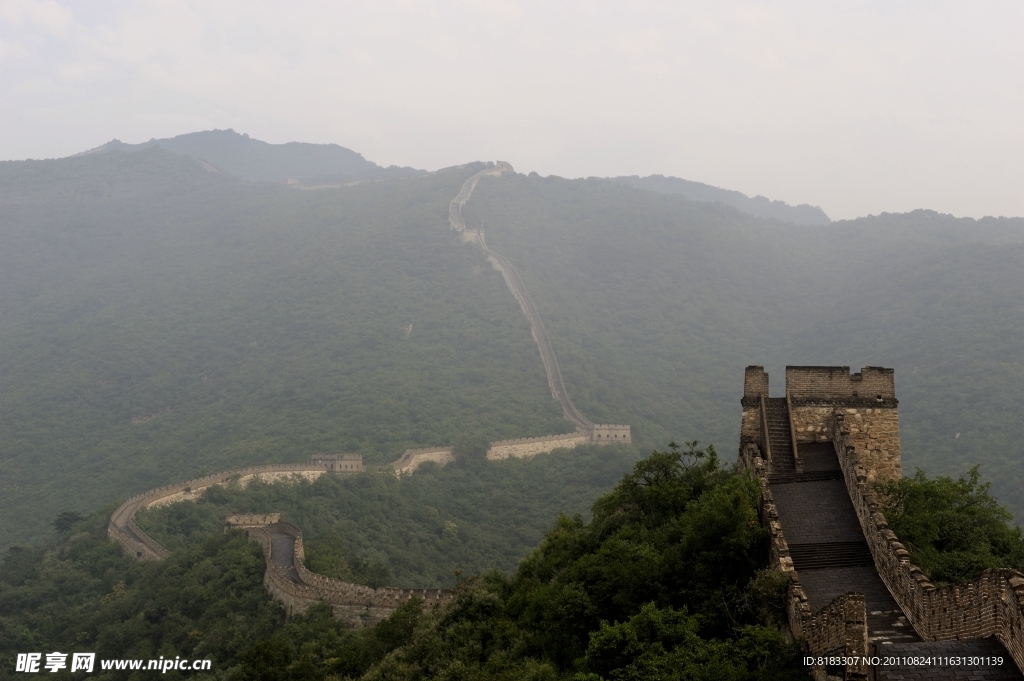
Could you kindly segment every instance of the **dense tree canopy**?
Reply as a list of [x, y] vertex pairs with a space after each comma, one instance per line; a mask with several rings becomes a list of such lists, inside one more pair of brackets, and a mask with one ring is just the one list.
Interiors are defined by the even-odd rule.
[[934, 581], [940, 583], [969, 581], [985, 568], [1013, 568], [1024, 571], [1024, 534], [1019, 527], [1011, 526], [1012, 516], [991, 493], [991, 483], [981, 483], [979, 467], [975, 466], [967, 473], [956, 479], [945, 476], [930, 478], [919, 468], [913, 477], [892, 481], [880, 486], [886, 519], [891, 528], [911, 553], [912, 559]]

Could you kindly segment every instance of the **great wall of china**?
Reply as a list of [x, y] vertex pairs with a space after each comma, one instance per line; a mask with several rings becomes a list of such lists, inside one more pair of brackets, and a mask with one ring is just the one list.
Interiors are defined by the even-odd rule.
[[[771, 566], [787, 575], [786, 607], [789, 629], [795, 638], [805, 640], [813, 656], [835, 656], [837, 664], [815, 668], [815, 677], [883, 681], [887, 679], [1024, 679], [1024, 574], [1010, 569], [986, 569], [973, 582], [936, 587], [910, 559], [910, 554], [887, 524], [873, 490], [873, 483], [901, 477], [897, 406], [893, 370], [869, 366], [850, 376], [848, 367], [786, 367], [786, 397], [768, 398], [768, 376], [759, 365], [746, 369], [738, 469], [758, 480], [761, 490], [761, 519], [770, 536]], [[934, 661], [914, 665], [913, 659]]]
[[[816, 679], [839, 678], [854, 680], [975, 678], [1024, 681], [1024, 574], [1010, 569], [987, 569], [970, 583], [937, 586], [931, 583], [887, 524], [871, 486], [875, 483], [902, 476], [894, 371], [870, 366], [851, 376], [848, 367], [787, 367], [785, 397], [769, 398], [768, 374], [753, 365], [745, 373], [738, 470], [760, 484], [760, 518], [770, 537], [770, 566], [788, 576], [785, 601], [789, 632], [816, 656], [835, 656], [836, 665], [818, 665], [812, 670]], [[275, 514], [227, 516], [225, 529], [239, 529], [262, 547], [266, 563], [264, 585], [291, 615], [322, 601], [330, 605], [336, 617], [360, 626], [384, 619], [404, 601], [416, 597], [436, 606], [452, 598], [446, 590], [371, 588], [311, 573], [305, 566], [301, 531]], [[500, 162], [467, 179], [448, 210], [451, 226], [463, 243], [477, 243], [506, 282], [529, 321], [554, 396], [577, 429], [574, 433], [491, 442], [486, 452], [489, 460], [534, 456], [560, 447], [631, 442], [629, 426], [595, 425], [580, 414], [568, 396], [542, 321], [516, 269], [507, 259], [487, 248], [482, 230], [467, 230], [460, 211], [482, 177], [512, 170]], [[360, 455], [315, 456], [309, 464], [282, 464], [241, 468], [155, 489], [128, 499], [111, 516], [107, 533], [138, 560], [164, 560], [170, 553], [134, 523], [139, 509], [197, 499], [207, 487], [251, 481], [313, 479], [327, 473], [349, 475], [364, 470]], [[442, 466], [455, 459], [452, 447], [410, 449], [386, 468], [407, 475], [429, 461]], [[905, 660], [924, 657], [947, 661], [923, 668]], [[1003, 660], [1001, 664], [972, 667], [963, 660]], [[878, 659], [904, 660], [892, 665], [878, 665]]]
[[[264, 583], [269, 592], [284, 605], [288, 614], [300, 613], [319, 602], [328, 603], [337, 617], [357, 626], [374, 623], [390, 615], [404, 601], [417, 596], [430, 605], [445, 602], [451, 595], [443, 590], [382, 588], [374, 589], [312, 573], [305, 566], [301, 531], [295, 525], [280, 520], [280, 514], [228, 515], [224, 530], [239, 529], [262, 547], [266, 563]], [[565, 415], [576, 427], [576, 432], [490, 442], [486, 452], [487, 459], [528, 458], [560, 448], [571, 448], [585, 444], [631, 444], [630, 425], [593, 424], [579, 412], [569, 397], [542, 320], [518, 272], [507, 259], [487, 248], [482, 231], [466, 230], [460, 211], [481, 178], [513, 170], [509, 164], [499, 162], [467, 179], [449, 206], [450, 224], [462, 243], [479, 243], [492, 266], [499, 270], [528, 320], [544, 366], [553, 397], [559, 401]], [[115, 510], [108, 524], [108, 536], [121, 545], [127, 554], [138, 560], [165, 560], [171, 553], [143, 531], [134, 521], [139, 510], [198, 499], [212, 486], [235, 484], [245, 486], [250, 480], [279, 481], [313, 480], [326, 473], [349, 475], [364, 470], [361, 454], [315, 455], [308, 464], [270, 464], [230, 470], [154, 489], [131, 497]], [[455, 460], [454, 447], [408, 449], [399, 459], [384, 467], [400, 475], [409, 474], [428, 462], [443, 466]]]

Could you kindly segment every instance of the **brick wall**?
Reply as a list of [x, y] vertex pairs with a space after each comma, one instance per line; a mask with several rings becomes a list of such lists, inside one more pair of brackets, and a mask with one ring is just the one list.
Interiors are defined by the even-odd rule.
[[769, 396], [769, 375], [764, 371], [763, 366], [753, 365], [745, 368], [743, 398], [757, 398], [762, 395], [767, 399]]
[[856, 446], [851, 438], [845, 411], [836, 409], [832, 426], [835, 447], [850, 496], [873, 557], [878, 573], [921, 638], [928, 641], [980, 638], [994, 635], [1007, 649], [1019, 669], [1024, 670], [1024, 574], [1010, 569], [986, 570], [971, 582], [936, 588], [918, 567], [911, 564], [909, 553], [889, 527], [872, 492], [866, 469], [857, 461]]
[[859, 373], [851, 374], [848, 367], [786, 366], [786, 389], [792, 399], [815, 398], [829, 399], [854, 397], [869, 398], [895, 399], [894, 369], [875, 367], [864, 367]]

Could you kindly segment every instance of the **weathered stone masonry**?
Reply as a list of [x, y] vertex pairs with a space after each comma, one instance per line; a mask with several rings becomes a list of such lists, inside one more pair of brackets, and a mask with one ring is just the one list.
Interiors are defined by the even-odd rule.
[[[897, 406], [893, 369], [866, 366], [860, 373], [850, 374], [849, 367], [786, 367], [786, 394], [789, 401], [789, 414], [795, 436], [796, 456], [799, 460], [799, 444], [832, 441], [831, 416], [836, 408], [842, 409], [847, 416], [850, 440], [854, 447], [856, 460], [865, 468], [870, 483], [898, 478], [902, 476]], [[761, 366], [750, 366], [745, 371], [741, 444], [756, 442], [762, 451], [767, 451], [761, 431], [760, 398], [768, 399], [768, 376]]]
[[[849, 498], [871, 555], [875, 571], [923, 643], [904, 643], [892, 647], [902, 654], [926, 654], [935, 648], [931, 641], [962, 641], [994, 637], [1020, 670], [1024, 668], [1024, 575], [1014, 570], [986, 570], [970, 583], [935, 587], [909, 559], [909, 553], [887, 525], [871, 490], [873, 481], [891, 479], [900, 475], [897, 407], [892, 370], [869, 367], [851, 376], [847, 367], [787, 367], [787, 404], [793, 441], [793, 461], [786, 461], [776, 440], [775, 463], [768, 454], [771, 450], [769, 419], [765, 409], [769, 379], [762, 367], [748, 367], [745, 375], [739, 468], [758, 479], [761, 489], [761, 519], [769, 533], [772, 565], [790, 576], [786, 603], [790, 629], [796, 638], [804, 639], [814, 654], [863, 655], [870, 645], [863, 593], [846, 593], [814, 614], [797, 571], [772, 490], [771, 480], [787, 483], [831, 475], [825, 470], [802, 472], [798, 453], [801, 442], [808, 450], [819, 452], [822, 445], [834, 449]], [[895, 673], [894, 678], [905, 678], [892, 670], [872, 670], [861, 664], [846, 667], [845, 678], [865, 679], [871, 674]], [[926, 678], [946, 678], [940, 670], [931, 670]]]
[[[289, 616], [302, 613], [314, 604], [322, 602], [330, 606], [335, 617], [356, 627], [373, 624], [390, 616], [401, 603], [419, 597], [429, 606], [442, 604], [452, 598], [449, 591], [437, 589], [399, 589], [388, 587], [374, 589], [367, 586], [349, 583], [310, 572], [304, 565], [304, 554], [301, 531], [294, 525], [280, 521], [279, 514], [258, 515], [228, 515], [224, 530], [239, 529], [262, 547], [267, 567], [263, 582], [270, 593], [283, 604]], [[273, 535], [290, 537], [294, 542], [292, 551], [280, 556], [275, 554]]]

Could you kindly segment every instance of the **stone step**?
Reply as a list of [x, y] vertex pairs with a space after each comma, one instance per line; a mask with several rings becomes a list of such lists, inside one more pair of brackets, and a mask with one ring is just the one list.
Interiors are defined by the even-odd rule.
[[807, 544], [789, 544], [789, 552], [797, 571], [813, 569], [864, 566], [873, 566], [874, 562], [866, 541], [862, 541]]
[[794, 471], [782, 470], [771, 474], [769, 478], [769, 484], [786, 484], [822, 481], [842, 479], [843, 475], [841, 470], [808, 471], [801, 473]]

